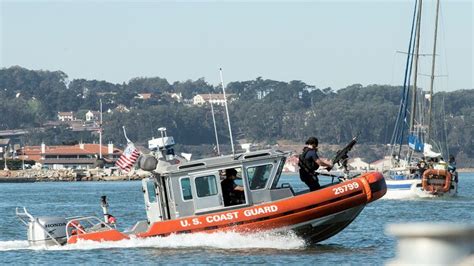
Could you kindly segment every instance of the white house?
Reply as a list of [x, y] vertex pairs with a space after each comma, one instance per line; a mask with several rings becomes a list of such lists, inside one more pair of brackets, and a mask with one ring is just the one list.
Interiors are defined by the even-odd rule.
[[182, 95], [182, 93], [170, 93], [169, 96], [173, 99], [178, 102], [181, 102], [183, 98]]
[[[193, 104], [196, 105], [201, 105], [209, 103], [211, 103], [211, 102], [215, 105], [219, 105], [223, 106], [225, 103], [224, 95], [222, 94], [197, 94], [197, 95], [193, 97]], [[226, 96], [228, 99], [234, 95], [232, 94], [226, 94]]]
[[147, 100], [151, 98], [152, 97], [152, 93], [138, 93], [137, 96], [134, 97], [134, 98], [143, 100]]
[[90, 110], [85, 114], [86, 120], [87, 121], [94, 121], [99, 120], [100, 116], [100, 112], [96, 111], [90, 111]]
[[58, 120], [61, 121], [73, 121], [74, 119], [74, 113], [72, 112], [58, 112]]
[[265, 90], [261, 90], [257, 91], [257, 99], [260, 100], [264, 98], [269, 94], [275, 90], [273, 89], [263, 89]]
[[123, 104], [119, 104], [114, 110], [121, 113], [128, 113], [130, 112], [129, 108], [128, 108], [124, 105]]

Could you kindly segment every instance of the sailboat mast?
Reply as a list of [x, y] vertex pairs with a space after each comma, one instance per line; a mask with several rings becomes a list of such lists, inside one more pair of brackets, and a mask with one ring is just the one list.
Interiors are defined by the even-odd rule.
[[417, 81], [419, 54], [420, 32], [421, 24], [422, 4], [422, 0], [419, 0], [419, 6], [417, 18], [416, 36], [415, 38], [416, 42], [415, 55], [414, 59], [415, 61], [414, 75], [414, 79], [412, 95], [411, 109], [410, 120], [410, 133], [413, 133], [414, 131], [415, 117], [416, 107], [417, 85]]
[[99, 131], [99, 157], [101, 160], [103, 156], [102, 153], [102, 101], [100, 98], [100, 114]]
[[[404, 126], [406, 123], [408, 104], [409, 95], [410, 89], [410, 83], [413, 60], [414, 40], [415, 36], [414, 35], [417, 17], [418, 0], [416, 0], [415, 5], [413, 11], [413, 16], [411, 26], [410, 36], [407, 54], [405, 70], [404, 77], [403, 88], [400, 103], [399, 112], [392, 137], [391, 145], [393, 144], [391, 152], [391, 156], [396, 159], [397, 164], [400, 160], [404, 131]], [[398, 145], [398, 150], [395, 154], [394, 151]]]
[[432, 58], [431, 80], [430, 85], [430, 95], [429, 104], [428, 121], [427, 136], [428, 140], [431, 137], [432, 117], [433, 95], [433, 89], [435, 74], [435, 63], [436, 55], [437, 35], [438, 22], [440, 1], [438, 0], [437, 0], [436, 13], [435, 19], [434, 40]]

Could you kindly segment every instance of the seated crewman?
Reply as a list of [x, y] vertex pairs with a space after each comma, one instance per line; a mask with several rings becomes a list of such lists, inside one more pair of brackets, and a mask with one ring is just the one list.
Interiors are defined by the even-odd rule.
[[226, 169], [226, 177], [221, 183], [224, 201], [224, 206], [229, 206], [243, 203], [241, 200], [244, 191], [243, 187], [236, 184], [234, 180], [237, 176], [237, 171], [233, 168], [229, 168], [231, 169]]

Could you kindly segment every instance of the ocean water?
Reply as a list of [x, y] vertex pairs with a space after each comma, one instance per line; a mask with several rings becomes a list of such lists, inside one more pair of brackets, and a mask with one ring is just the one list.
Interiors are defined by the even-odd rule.
[[[385, 225], [392, 223], [419, 222], [454, 222], [474, 224], [474, 173], [462, 173], [460, 177], [459, 193], [457, 197], [449, 198], [391, 200], [383, 198], [367, 206], [353, 223], [337, 235], [316, 245], [308, 245], [301, 239], [291, 234], [284, 235], [268, 233], [243, 235], [231, 232], [225, 233], [177, 235], [144, 239], [133, 239], [109, 243], [82, 242], [71, 246], [40, 248], [30, 248], [26, 240], [26, 227], [15, 217], [15, 207], [27, 207], [30, 213], [36, 216], [101, 215], [100, 195], [108, 195], [110, 211], [118, 220], [119, 229], [123, 230], [146, 217], [144, 208], [140, 182], [93, 182], [57, 183], [0, 184], [0, 263], [27, 264], [95, 264], [102, 263], [125, 264], [220, 264], [224, 263], [237, 264], [247, 263], [292, 264], [382, 264], [396, 255], [396, 239], [385, 234]], [[281, 181], [291, 183], [297, 190], [305, 188], [297, 176], [285, 175]]]

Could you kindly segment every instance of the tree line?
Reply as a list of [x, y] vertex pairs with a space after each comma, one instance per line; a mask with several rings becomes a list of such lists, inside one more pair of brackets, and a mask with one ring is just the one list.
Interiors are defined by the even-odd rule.
[[[122, 105], [129, 107], [129, 112], [104, 113], [104, 140], [116, 143], [125, 143], [121, 127], [126, 126], [129, 137], [140, 144], [153, 137], [158, 137], [157, 127], [166, 127], [179, 143], [185, 145], [203, 145], [212, 146], [215, 142], [214, 131], [210, 106], [196, 106], [176, 101], [170, 97], [170, 93], [181, 93], [184, 99], [191, 99], [196, 94], [221, 92], [222, 88], [210, 84], [203, 79], [169, 83], [166, 79], [157, 77], [147, 78], [135, 78], [126, 83], [116, 84], [104, 81], [79, 79], [70, 80], [63, 71], [35, 71], [18, 67], [0, 68], [0, 130], [21, 128], [32, 129], [26, 139], [28, 144], [38, 144], [42, 141], [48, 144], [59, 144], [72, 141], [94, 139], [89, 134], [71, 132], [67, 127], [45, 128], [44, 124], [48, 121], [57, 119], [57, 111], [71, 111], [98, 110], [100, 98], [106, 110]], [[253, 80], [232, 82], [227, 85], [226, 92], [235, 95], [235, 100], [229, 103], [229, 108], [234, 137], [256, 143], [272, 144], [281, 139], [302, 143], [309, 135], [317, 136], [322, 143], [337, 144], [347, 143], [353, 136], [360, 134], [360, 144], [388, 144], [390, 140], [399, 107], [402, 88], [398, 86], [378, 85], [363, 86], [356, 84], [341, 89], [321, 88], [298, 81], [285, 82], [258, 78]], [[474, 159], [474, 89], [470, 89], [436, 93], [434, 105], [444, 107], [435, 114], [443, 123], [436, 127], [436, 138], [446, 140], [452, 154], [462, 153]], [[221, 143], [229, 142], [224, 107], [214, 106], [219, 136]], [[137, 93], [152, 93], [153, 97], [148, 100], [136, 99]]]

